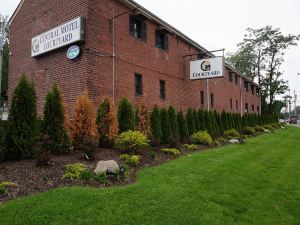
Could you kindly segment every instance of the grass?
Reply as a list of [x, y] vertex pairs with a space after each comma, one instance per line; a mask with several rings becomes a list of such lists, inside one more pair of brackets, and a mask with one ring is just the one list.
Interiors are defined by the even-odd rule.
[[107, 224], [111, 225], [118, 224], [124, 225], [159, 224], [166, 225], [185, 224], [192, 225], [196, 224], [211, 225], [240, 225], [252, 224], [270, 225], [277, 224], [288, 225], [300, 225], [300, 128], [290, 128], [286, 130], [280, 130], [273, 134], [267, 134], [254, 139], [248, 140], [246, 145], [231, 145], [208, 151], [193, 154], [191, 157], [186, 156], [169, 163], [154, 168], [142, 170], [139, 174], [137, 183], [130, 186], [105, 189], [82, 188], [78, 187], [57, 189], [41, 194], [14, 201], [0, 205], [0, 224], [11, 225], [64, 225], [68, 224], [77, 225]]

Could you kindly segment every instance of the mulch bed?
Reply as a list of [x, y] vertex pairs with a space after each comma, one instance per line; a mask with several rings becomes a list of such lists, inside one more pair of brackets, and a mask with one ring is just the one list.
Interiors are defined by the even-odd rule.
[[[36, 160], [25, 160], [4, 162], [0, 163], [0, 182], [12, 182], [16, 184], [16, 187], [10, 188], [7, 194], [0, 195], [0, 203], [14, 199], [46, 191], [54, 188], [76, 186], [88, 186], [100, 188], [115, 186], [126, 185], [136, 182], [136, 172], [141, 169], [147, 167], [152, 167], [174, 159], [175, 158], [164, 154], [159, 151], [163, 146], [159, 148], [153, 148], [149, 151], [144, 151], [139, 153], [142, 158], [141, 163], [138, 167], [130, 168], [129, 177], [126, 181], [122, 181], [113, 176], [110, 176], [108, 184], [101, 184], [97, 182], [87, 182], [79, 180], [70, 180], [62, 179], [65, 172], [66, 166], [67, 164], [82, 163], [92, 170], [94, 170], [99, 160], [115, 160], [119, 165], [123, 164], [120, 158], [121, 153], [115, 149], [98, 149], [96, 153], [96, 157], [95, 161], [88, 161], [84, 159], [83, 153], [79, 152], [74, 152], [74, 153], [62, 156], [54, 156], [51, 161], [52, 165], [45, 167], [40, 167], [36, 166]], [[192, 154], [182, 149], [182, 155]], [[201, 145], [200, 150], [204, 150], [208, 148]], [[153, 152], [155, 152], [155, 158], [153, 158]]]

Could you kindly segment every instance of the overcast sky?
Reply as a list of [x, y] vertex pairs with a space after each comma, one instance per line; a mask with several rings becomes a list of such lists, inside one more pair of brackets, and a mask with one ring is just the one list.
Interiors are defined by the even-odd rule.
[[[272, 25], [281, 29], [284, 34], [300, 34], [300, 0], [287, 0], [283, 1], [277, 0], [189, 0], [180, 1], [168, 0], [135, 0], [139, 3], [181, 31], [207, 49], [210, 50], [225, 48], [227, 52], [232, 52], [237, 50], [236, 44], [242, 40], [246, 28], [260, 28], [267, 25]], [[292, 92], [296, 89], [299, 95], [298, 104], [300, 103], [300, 76], [296, 75], [300, 72], [300, 46], [290, 48], [285, 58], [285, 63], [283, 69], [285, 73], [285, 78], [288, 79]], [[17, 6], [20, 0], [0, 0], [0, 14], [11, 16], [14, 10]]]

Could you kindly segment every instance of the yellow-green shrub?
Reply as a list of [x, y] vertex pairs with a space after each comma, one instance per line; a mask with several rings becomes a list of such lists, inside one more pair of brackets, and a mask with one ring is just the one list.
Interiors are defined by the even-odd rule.
[[120, 157], [127, 165], [135, 167], [139, 165], [141, 160], [141, 156], [137, 155], [133, 155], [123, 154], [125, 155], [121, 155]]
[[3, 194], [7, 193], [7, 188], [10, 187], [14, 187], [17, 185], [15, 183], [9, 182], [2, 182], [4, 183], [0, 183], [0, 195]]
[[213, 141], [211, 136], [205, 131], [199, 131], [201, 132], [194, 133], [191, 138], [192, 142], [196, 143], [197, 144], [201, 144], [208, 145], [208, 146], [212, 144]]
[[85, 172], [86, 170], [87, 172], [87, 168], [84, 164], [78, 163], [74, 164], [70, 164], [66, 165], [66, 171], [63, 177], [63, 179], [70, 179], [72, 180], [81, 178], [81, 174]]
[[175, 157], [181, 154], [181, 153], [178, 149], [172, 148], [164, 148], [160, 150], [162, 151], [162, 152], [171, 156]]
[[256, 133], [255, 129], [251, 127], [246, 127], [242, 129], [242, 134], [247, 135], [252, 135]]
[[230, 129], [232, 130], [228, 130], [224, 132], [224, 136], [229, 139], [235, 139], [240, 138], [240, 136], [239, 132], [234, 129]]
[[197, 145], [193, 144], [184, 144], [183, 147], [189, 151], [197, 151], [199, 148]]
[[116, 147], [122, 152], [133, 154], [134, 154], [139, 150], [149, 147], [149, 140], [145, 135], [138, 131], [127, 131], [129, 132], [125, 132], [120, 135], [116, 142]]

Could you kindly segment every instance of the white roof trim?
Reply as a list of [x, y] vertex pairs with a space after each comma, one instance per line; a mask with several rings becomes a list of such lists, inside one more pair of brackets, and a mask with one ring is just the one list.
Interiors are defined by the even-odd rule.
[[22, 6], [25, 0], [21, 0], [14, 12], [10, 18], [8, 24], [8, 26], [11, 26], [11, 24], [16, 15]]

